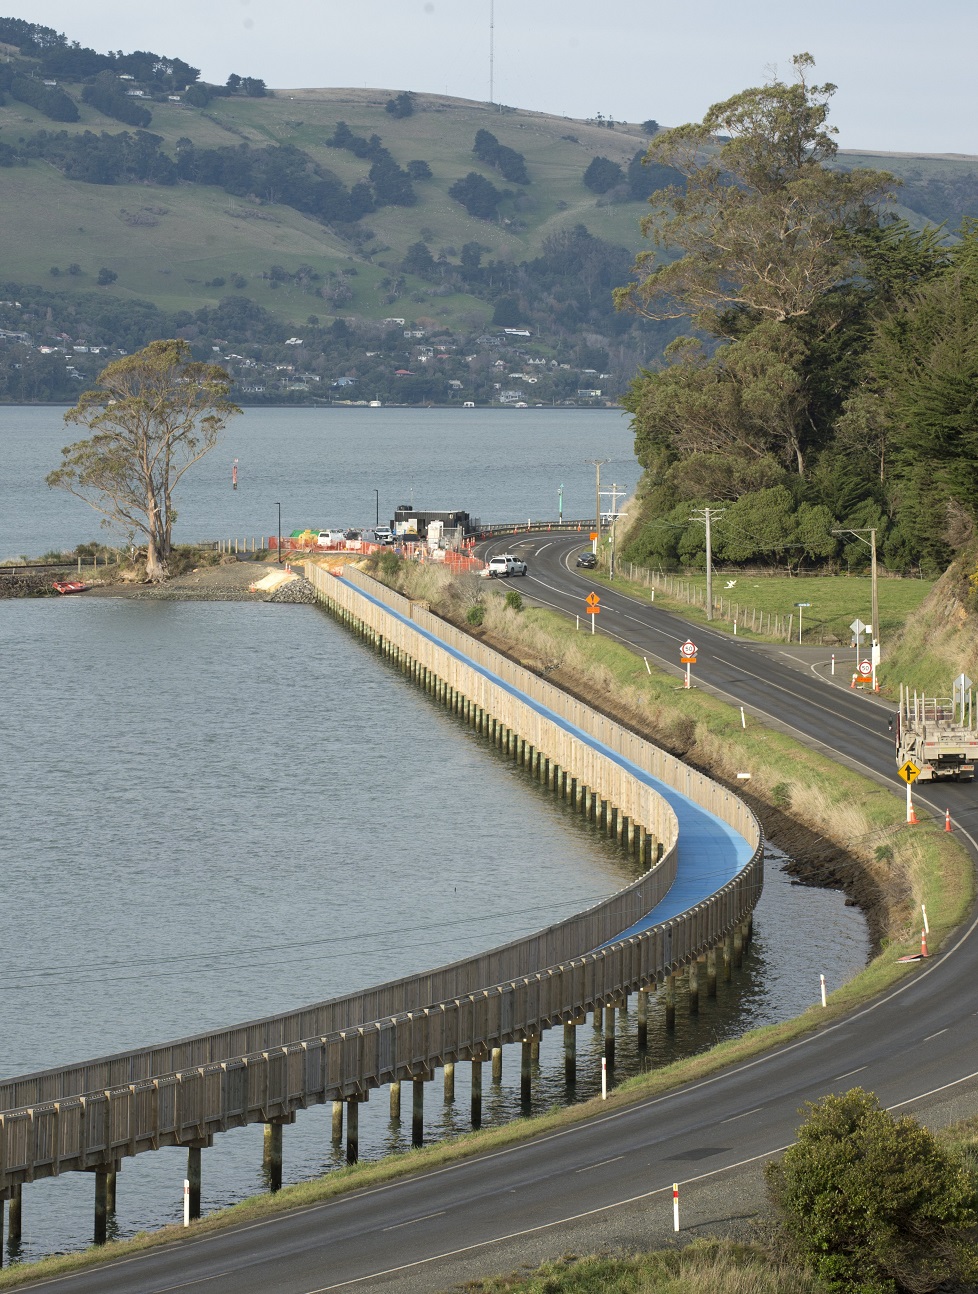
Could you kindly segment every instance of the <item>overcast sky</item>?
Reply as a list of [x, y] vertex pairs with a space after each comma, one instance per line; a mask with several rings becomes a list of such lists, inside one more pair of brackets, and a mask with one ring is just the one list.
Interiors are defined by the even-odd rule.
[[[817, 79], [838, 85], [832, 116], [841, 146], [901, 151], [978, 153], [978, 0], [946, 0], [934, 7], [915, 0], [703, 0], [685, 4], [678, 0], [494, 0], [494, 101], [574, 117], [603, 115], [634, 122], [652, 117], [665, 126], [699, 119], [711, 103], [766, 80], [774, 69], [787, 78], [792, 54], [809, 50], [817, 60]], [[80, 6], [76, 0], [0, 0], [0, 13], [47, 25], [98, 51], [148, 49], [199, 65], [204, 79], [222, 83], [231, 72], [263, 78], [270, 87], [373, 87], [434, 92], [480, 100], [489, 100], [490, 0], [181, 0], [149, 5], [113, 0]]]

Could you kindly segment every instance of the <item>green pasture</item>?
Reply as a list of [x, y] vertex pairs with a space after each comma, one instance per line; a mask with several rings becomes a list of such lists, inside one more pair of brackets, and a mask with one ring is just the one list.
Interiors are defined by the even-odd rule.
[[[838, 575], [789, 577], [784, 575], [744, 575], [728, 572], [713, 575], [713, 592], [715, 604], [722, 598], [722, 608], [716, 610], [712, 627], [732, 633], [735, 615], [738, 635], [760, 640], [784, 641], [784, 637], [766, 633], [767, 617], [792, 618], [792, 640], [798, 642], [799, 612], [802, 617], [802, 643], [849, 646], [852, 636], [849, 627], [855, 619], [871, 624], [872, 595], [870, 575]], [[880, 618], [879, 637], [884, 644], [920, 606], [933, 587], [933, 580], [885, 578], [877, 580]], [[705, 622], [706, 575], [674, 576], [683, 588], [673, 593], [656, 586], [654, 603], [680, 612], [690, 620]], [[652, 599], [643, 571], [635, 567], [635, 579], [629, 578], [630, 564], [624, 563], [617, 569], [614, 584], [645, 600]], [[752, 613], [765, 616], [765, 630], [751, 631]], [[688, 587], [696, 600], [687, 600], [685, 591]], [[605, 571], [598, 577], [609, 583]], [[799, 608], [798, 603], [810, 604]]]

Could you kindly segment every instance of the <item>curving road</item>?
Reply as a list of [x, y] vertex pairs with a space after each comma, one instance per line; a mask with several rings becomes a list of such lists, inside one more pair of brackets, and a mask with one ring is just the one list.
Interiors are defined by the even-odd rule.
[[[446, 1290], [459, 1282], [567, 1253], [648, 1245], [671, 1237], [673, 1181], [680, 1181], [684, 1230], [718, 1230], [726, 1220], [752, 1211], [749, 1189], [759, 1163], [792, 1141], [801, 1103], [858, 1084], [875, 1091], [884, 1103], [930, 1113], [963, 1107], [978, 1081], [978, 923], [969, 922], [942, 953], [921, 966], [901, 987], [821, 1031], [710, 1079], [534, 1141], [266, 1221], [183, 1242], [77, 1276], [44, 1282], [43, 1289], [75, 1294], [115, 1291], [142, 1294], [200, 1290], [212, 1294], [322, 1294], [334, 1290], [406, 1292]], [[695, 682], [899, 790], [885, 705], [833, 684], [808, 650], [758, 648], [698, 626], [691, 633], [699, 648]], [[528, 535], [492, 543], [525, 554], [531, 573], [516, 586], [534, 600], [577, 614], [592, 584], [572, 566], [581, 543]], [[602, 587], [599, 632], [610, 633], [679, 675], [678, 646], [691, 628], [675, 615]], [[935, 798], [926, 788], [915, 798], [941, 814], [948, 805], [962, 835], [978, 803], [975, 785], [940, 784]], [[819, 968], [813, 951], [813, 981]]]

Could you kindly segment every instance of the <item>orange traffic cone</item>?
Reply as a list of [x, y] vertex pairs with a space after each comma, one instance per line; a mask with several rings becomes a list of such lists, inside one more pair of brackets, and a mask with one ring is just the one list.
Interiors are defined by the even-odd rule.
[[917, 825], [918, 821], [913, 804], [911, 802], [907, 819], [907, 825]]
[[952, 830], [950, 810], [947, 808], [945, 819], [945, 832], [951, 832]]
[[921, 931], [921, 957], [929, 957], [926, 939], [926, 931]]

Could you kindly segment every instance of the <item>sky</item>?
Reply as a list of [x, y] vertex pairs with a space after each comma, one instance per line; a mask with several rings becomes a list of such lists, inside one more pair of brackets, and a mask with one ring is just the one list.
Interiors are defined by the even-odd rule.
[[608, 5], [589, 0], [345, 0], [167, 0], [166, 4], [136, 5], [130, 0], [101, 0], [87, 7], [74, 0], [0, 0], [0, 13], [49, 26], [98, 51], [148, 49], [200, 66], [203, 79], [222, 84], [231, 72], [263, 79], [270, 88], [364, 87], [437, 93], [477, 100], [490, 99], [490, 11], [493, 15], [493, 102], [580, 118], [601, 114], [633, 123], [652, 118], [665, 126], [699, 120], [711, 104], [775, 76], [790, 77], [792, 55], [806, 50], [816, 58], [816, 77], [839, 86], [831, 109], [840, 147], [884, 151], [978, 153], [978, 0], [946, 0], [935, 10], [914, 0], [728, 0], [667, 0], [618, 0]]

